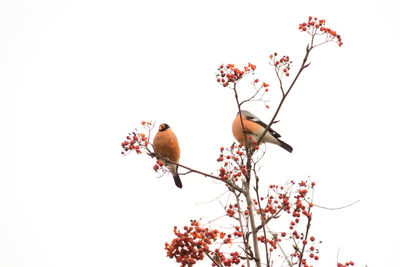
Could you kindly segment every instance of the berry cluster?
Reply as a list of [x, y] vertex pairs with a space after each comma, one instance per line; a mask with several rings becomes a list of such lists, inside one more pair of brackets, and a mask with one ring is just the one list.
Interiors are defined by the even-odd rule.
[[299, 30], [306, 32], [314, 36], [317, 34], [322, 35], [326, 35], [326, 41], [333, 41], [335, 40], [338, 44], [340, 48], [343, 44], [341, 36], [337, 34], [337, 32], [325, 26], [326, 21], [325, 20], [325, 19], [318, 20], [318, 18], [309, 16], [308, 21], [303, 23], [299, 24]]
[[243, 78], [243, 76], [249, 73], [253, 73], [256, 68], [256, 66], [250, 63], [247, 63], [249, 64], [243, 68], [245, 69], [242, 70], [238, 68], [233, 64], [221, 65], [218, 69], [218, 71], [216, 75], [216, 79], [218, 83], [225, 87], [229, 86], [231, 84], [235, 84]]
[[[223, 244], [232, 244], [231, 235], [217, 230], [212, 230], [208, 228], [202, 228], [197, 220], [192, 220], [190, 226], [185, 226], [183, 232], [178, 231], [176, 225], [174, 228], [174, 233], [176, 238], [172, 240], [171, 244], [165, 242], [165, 250], [167, 250], [167, 256], [171, 258], [175, 258], [176, 261], [181, 264], [181, 267], [187, 266], [190, 267], [197, 263], [198, 260], [203, 260], [205, 255], [211, 257], [216, 262], [225, 266], [229, 266], [240, 263], [239, 252], [234, 252], [230, 254], [230, 258], [225, 256], [219, 249], [211, 250], [210, 248], [216, 241], [221, 240]], [[212, 266], [216, 266], [214, 262]]]
[[277, 242], [281, 242], [282, 240], [276, 236], [273, 237], [273, 239], [269, 239], [262, 235], [257, 237], [257, 240], [262, 243], [268, 243], [270, 245], [269, 252], [272, 252], [277, 249]]
[[239, 181], [239, 178], [246, 175], [246, 169], [243, 163], [244, 162], [245, 152], [241, 144], [238, 145], [234, 144], [228, 148], [220, 147], [220, 154], [218, 158], [217, 157], [217, 162], [221, 162], [222, 166], [219, 169], [219, 177], [223, 180], [227, 180], [229, 179], [235, 182]]
[[[232, 266], [233, 264], [237, 265], [240, 264], [240, 260], [238, 251], [230, 253], [230, 258], [227, 258], [218, 248], [216, 249], [215, 250], [215, 254], [214, 252], [210, 253], [213, 255], [213, 259], [217, 264], [221, 265], [228, 267]], [[217, 266], [213, 261], [212, 266]], [[244, 265], [240, 265], [243, 267], [244, 267]]]
[[285, 55], [279, 58], [277, 51], [269, 56], [270, 60], [270, 65], [276, 66], [275, 67], [276, 71], [288, 77], [289, 75], [289, 71], [291, 67], [292, 61], [289, 60], [289, 56], [287, 56]]
[[[126, 138], [121, 144], [123, 151], [121, 151], [121, 154], [124, 155], [131, 151], [135, 151], [138, 155], [142, 153], [141, 149], [147, 148], [148, 144], [149, 144], [148, 137], [149, 134], [142, 133], [135, 129], [136, 130], [130, 133], [126, 137]], [[145, 130], [149, 133], [154, 126], [153, 123], [149, 122], [142, 121], [141, 123]]]
[[[262, 86], [264, 89], [265, 87], [265, 92], [269, 92], [268, 91], [269, 84], [268, 84], [264, 82], [263, 81]], [[254, 81], [254, 85], [255, 84], [259, 82], [259, 79], [257, 78], [255, 79], [254, 79], [253, 83]]]
[[164, 163], [162, 161], [158, 160], [157, 160], [155, 165], [153, 166], [153, 170], [157, 172], [160, 168], [161, 170], [164, 165]]

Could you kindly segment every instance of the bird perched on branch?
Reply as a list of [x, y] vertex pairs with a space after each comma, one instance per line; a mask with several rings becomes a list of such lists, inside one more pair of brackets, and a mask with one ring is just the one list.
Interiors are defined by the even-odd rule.
[[[243, 122], [243, 128], [241, 121], [239, 111], [236, 116], [233, 122], [232, 127], [232, 131], [235, 138], [240, 144], [245, 145], [245, 139], [244, 132], [248, 139], [247, 143], [251, 146], [254, 146], [254, 141], [258, 141], [258, 140], [268, 126], [268, 125], [261, 121], [260, 119], [250, 112], [242, 109], [241, 113]], [[278, 145], [286, 150], [291, 153], [293, 149], [291, 146], [279, 139], [281, 136], [276, 132], [273, 129], [269, 128], [267, 132], [262, 139], [261, 144], [266, 142]]]
[[[173, 131], [171, 129], [169, 125], [164, 123], [159, 126], [159, 130], [154, 138], [153, 142], [153, 146], [156, 153], [161, 156], [173, 162], [178, 163], [180, 158], [180, 149], [177, 138]], [[177, 187], [182, 188], [182, 184], [179, 176], [177, 171], [178, 167], [177, 165], [167, 162], [160, 158], [159, 160], [163, 162], [166, 168], [172, 173], [175, 183]]]

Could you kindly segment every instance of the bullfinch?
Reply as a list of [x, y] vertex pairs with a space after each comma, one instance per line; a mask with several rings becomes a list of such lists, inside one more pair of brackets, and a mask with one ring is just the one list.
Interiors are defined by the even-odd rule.
[[[153, 142], [153, 146], [156, 153], [162, 156], [171, 161], [178, 163], [180, 158], [180, 149], [177, 138], [173, 131], [171, 129], [169, 125], [164, 123], [159, 126], [159, 130], [155, 136]], [[179, 176], [177, 170], [178, 166], [164, 161], [164, 160], [160, 159], [164, 164], [167, 169], [172, 173], [175, 183], [177, 187], [182, 188], [182, 184]]]
[[[257, 117], [250, 112], [245, 110], [241, 110], [242, 117], [243, 123], [243, 129], [242, 126], [239, 111], [237, 114], [232, 124], [232, 131], [235, 138], [240, 144], [245, 145], [245, 137], [243, 131], [249, 139], [250, 135], [252, 140], [248, 139], [248, 145], [252, 145], [255, 140], [256, 142], [266, 129], [268, 125], [263, 122]], [[262, 139], [261, 144], [266, 142], [278, 145], [286, 150], [291, 153], [293, 149], [290, 145], [278, 139], [282, 137], [276, 132], [273, 129], [269, 128], [267, 132]]]

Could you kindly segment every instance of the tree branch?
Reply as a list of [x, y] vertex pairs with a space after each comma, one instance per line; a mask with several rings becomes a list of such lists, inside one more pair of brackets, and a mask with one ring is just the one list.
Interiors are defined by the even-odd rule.
[[242, 193], [244, 193], [243, 189], [234, 184], [232, 181], [226, 180], [222, 180], [220, 177], [216, 176], [200, 171], [194, 169], [181, 164], [176, 162], [174, 162], [154, 152], [151, 152], [149, 149], [147, 153], [147, 154], [152, 157], [154, 157], [159, 158], [168, 163], [173, 164], [186, 169], [190, 172], [192, 172], [203, 175], [210, 178], [223, 182], [226, 184], [227, 184], [236, 190]]

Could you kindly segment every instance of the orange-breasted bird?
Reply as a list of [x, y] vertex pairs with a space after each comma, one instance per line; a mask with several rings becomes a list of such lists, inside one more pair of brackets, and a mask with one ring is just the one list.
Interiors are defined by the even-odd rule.
[[[176, 135], [175, 135], [168, 124], [163, 123], [159, 125], [159, 130], [154, 138], [153, 142], [153, 146], [156, 153], [169, 160], [178, 163], [180, 158], [180, 149]], [[182, 184], [179, 176], [177, 171], [178, 167], [177, 165], [166, 162], [164, 160], [160, 159], [164, 164], [167, 169], [172, 173], [175, 183], [177, 187], [182, 188]]]
[[[250, 135], [252, 140], [248, 139], [247, 145], [253, 145], [253, 142], [258, 140], [267, 127], [268, 125], [261, 121], [260, 119], [250, 112], [245, 110], [241, 110], [242, 117], [243, 123], [243, 129], [242, 126], [239, 111], [237, 114], [232, 124], [232, 131], [235, 138], [240, 144], [245, 145], [245, 137], [243, 131], [249, 139]], [[281, 136], [277, 132], [270, 128], [269, 129], [263, 138], [261, 144], [266, 142], [278, 145], [286, 150], [291, 153], [293, 149], [291, 146], [279, 139]]]

